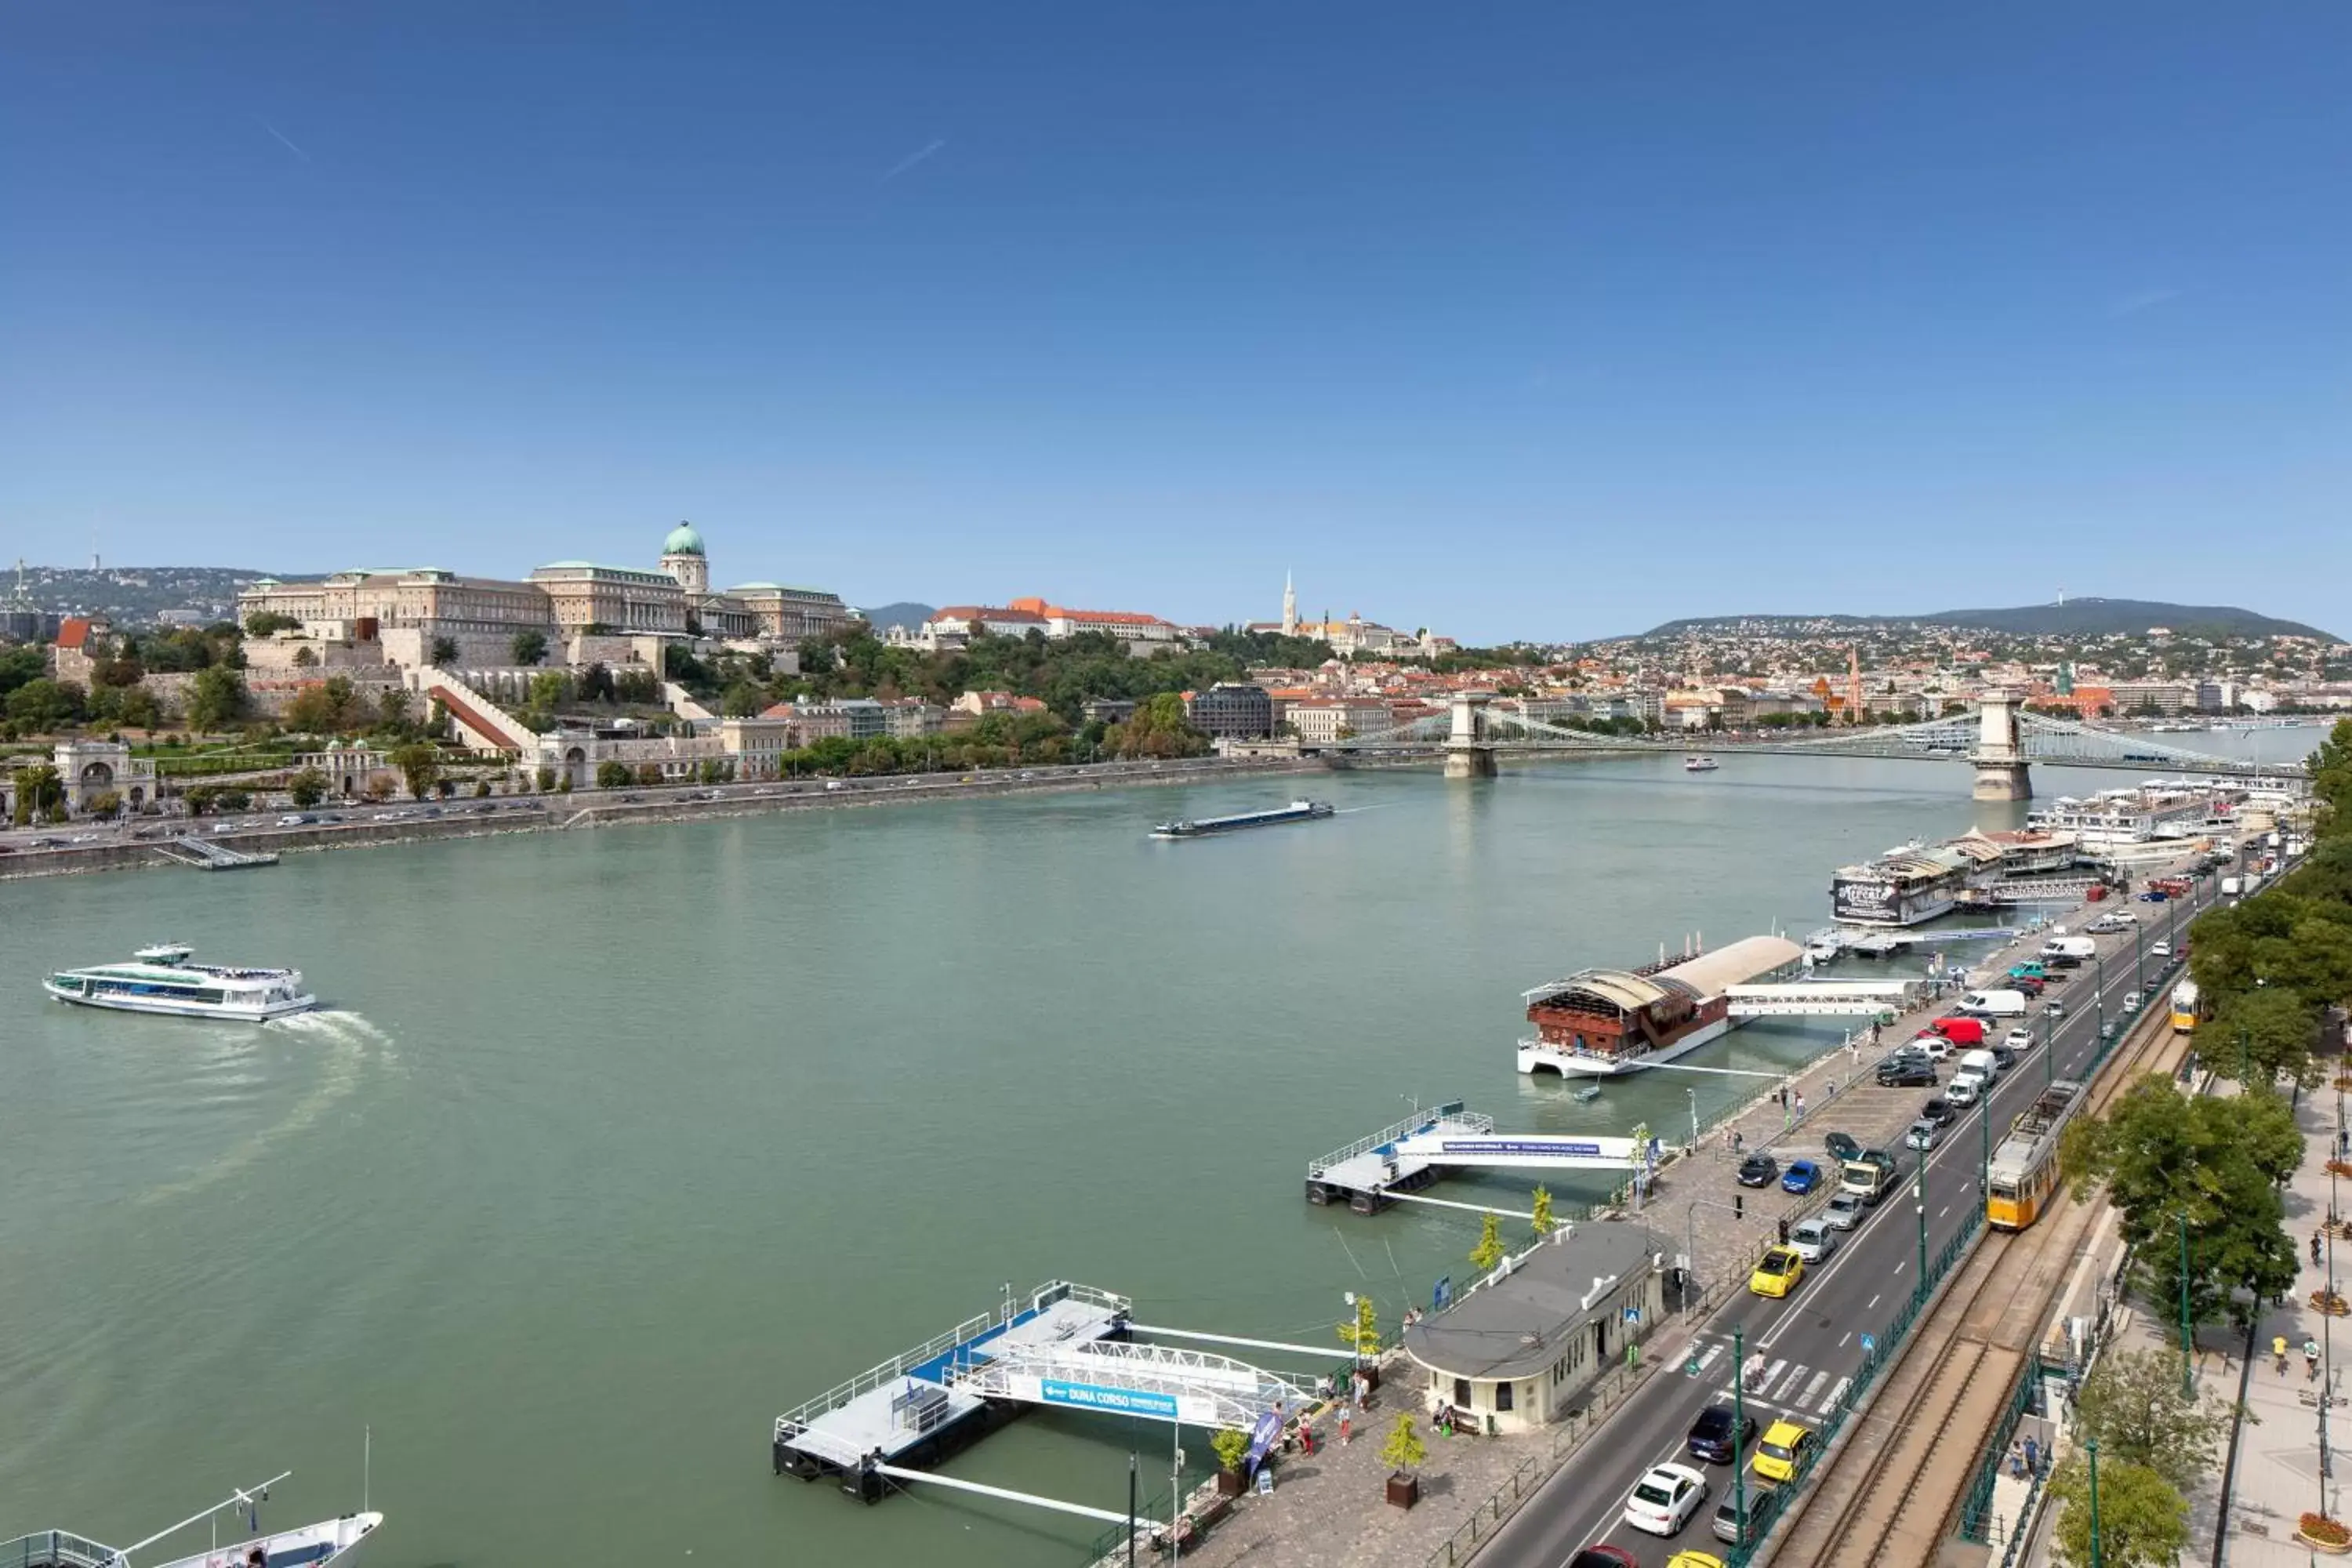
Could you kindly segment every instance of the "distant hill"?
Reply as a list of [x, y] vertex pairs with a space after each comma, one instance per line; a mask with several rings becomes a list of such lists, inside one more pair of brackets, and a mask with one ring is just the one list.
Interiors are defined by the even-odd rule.
[[[49, 614], [100, 616], [124, 626], [156, 624], [168, 615], [174, 620], [205, 622], [234, 618], [237, 590], [260, 577], [278, 574], [254, 569], [205, 566], [165, 566], [88, 569], [26, 565], [24, 571], [25, 595], [34, 608]], [[0, 573], [0, 608], [16, 603], [16, 578], [13, 568]]]
[[2093, 637], [2138, 633], [2160, 626], [2183, 635], [2245, 637], [2302, 637], [2339, 640], [2321, 629], [2231, 606], [2189, 605], [2163, 602], [2086, 597], [2063, 603], [2004, 608], [1963, 609], [1913, 616], [1738, 616], [1689, 618], [1666, 623], [1642, 636], [1653, 637], [1739, 627], [1778, 629], [1786, 635], [1920, 625], [1936, 625], [1999, 631], [2014, 636]]
[[870, 624], [878, 631], [893, 626], [902, 626], [910, 631], [916, 630], [935, 614], [935, 607], [914, 602], [899, 602], [863, 610], [864, 614]]

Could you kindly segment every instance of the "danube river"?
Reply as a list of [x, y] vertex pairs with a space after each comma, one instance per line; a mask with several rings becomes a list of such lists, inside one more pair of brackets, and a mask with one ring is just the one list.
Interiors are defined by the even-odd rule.
[[[389, 1515], [372, 1568], [478, 1563], [801, 1561], [997, 1565], [1078, 1563], [1097, 1526], [933, 1489], [873, 1508], [769, 1472], [773, 1415], [1036, 1281], [1062, 1276], [1133, 1295], [1143, 1321], [1333, 1345], [1347, 1289], [1375, 1292], [1385, 1328], [1441, 1274], [1465, 1272], [1472, 1216], [1433, 1209], [1367, 1219], [1302, 1202], [1305, 1163], [1430, 1100], [1460, 1096], [1508, 1129], [1672, 1130], [1753, 1081], [1652, 1073], [1583, 1106], [1513, 1071], [1522, 989], [1587, 965], [1638, 963], [1696, 931], [1709, 942], [1825, 924], [1830, 871], [1903, 841], [2020, 822], [2023, 807], [1973, 805], [1963, 764], [1733, 756], [1707, 776], [1657, 757], [1537, 765], [1485, 784], [1448, 784], [1429, 772], [1348, 773], [1301, 784], [1342, 808], [1336, 820], [1186, 844], [1148, 841], [1150, 821], [1279, 802], [1293, 781], [996, 799], [293, 856], [269, 871], [113, 875], [0, 885], [0, 1537], [55, 1525], [124, 1543], [282, 1468], [297, 1471], [265, 1517], [282, 1526], [360, 1506], [363, 1425], [374, 1435], [371, 1503]], [[98, 1014], [47, 1004], [38, 976], [173, 937], [205, 958], [300, 966], [332, 1011], [267, 1029]], [[1166, 1430], [1058, 1413], [1020, 1421], [954, 1461], [953, 1474], [1119, 1508], [1131, 1447], [1165, 1491]], [[1798, 1060], [1838, 1032], [1778, 1024], [1747, 1028], [1693, 1059], [1752, 1067]], [[2129, 781], [2037, 769], [2044, 792]]]

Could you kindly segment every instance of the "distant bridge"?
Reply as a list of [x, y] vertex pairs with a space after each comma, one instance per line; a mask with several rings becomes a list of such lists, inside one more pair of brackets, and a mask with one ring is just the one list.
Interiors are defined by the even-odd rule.
[[1853, 727], [1801, 738], [1739, 740], [1694, 734], [1632, 737], [1599, 735], [1493, 707], [1491, 694], [1473, 692], [1455, 695], [1447, 710], [1322, 747], [1327, 753], [1360, 756], [1444, 756], [1448, 778], [1492, 777], [1498, 754], [1688, 752], [1699, 745], [1717, 754], [1776, 754], [1871, 757], [1889, 760], [1964, 762], [1975, 768], [1975, 798], [2014, 801], [2031, 798], [2031, 763], [2200, 777], [2300, 794], [2308, 791], [2308, 776], [2302, 764], [2260, 767], [2243, 759], [2215, 756], [2126, 732], [2017, 711], [2014, 698], [1989, 695], [1968, 712], [1901, 726]]

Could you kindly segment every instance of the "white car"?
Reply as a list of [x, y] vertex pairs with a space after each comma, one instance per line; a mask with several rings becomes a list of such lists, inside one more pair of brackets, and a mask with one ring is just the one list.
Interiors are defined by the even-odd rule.
[[2021, 1027], [2009, 1030], [2003, 1039], [2004, 1046], [2012, 1050], [2021, 1052], [2030, 1049], [2033, 1044], [2033, 1037], [2030, 1029]]
[[1800, 1222], [1790, 1233], [1789, 1246], [1809, 1265], [1822, 1263], [1833, 1253], [1839, 1244], [1839, 1233], [1825, 1219], [1817, 1217]]
[[1952, 1053], [1952, 1043], [1945, 1037], [1931, 1031], [1926, 1031], [1908, 1043], [1909, 1047], [1935, 1061], [1948, 1059]]
[[2168, 940], [2158, 940], [2150, 944], [2147, 951], [2150, 956], [2168, 959], [2172, 956], [2172, 947]]
[[1629, 1495], [1623, 1515], [1624, 1522], [1636, 1529], [1663, 1537], [1672, 1537], [1680, 1531], [1702, 1505], [1708, 1493], [1708, 1482], [1699, 1471], [1685, 1465], [1665, 1462], [1646, 1472]]

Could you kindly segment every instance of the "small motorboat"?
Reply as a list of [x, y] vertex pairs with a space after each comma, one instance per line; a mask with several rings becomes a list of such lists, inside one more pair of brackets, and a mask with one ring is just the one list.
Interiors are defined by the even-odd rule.
[[1710, 756], [1701, 755], [1686, 756], [1684, 765], [1686, 772], [1696, 773], [1716, 771], [1719, 766], [1718, 763]]
[[1575, 1090], [1572, 1098], [1579, 1103], [1588, 1103], [1599, 1097], [1602, 1090], [1598, 1084], [1589, 1083]]

